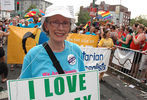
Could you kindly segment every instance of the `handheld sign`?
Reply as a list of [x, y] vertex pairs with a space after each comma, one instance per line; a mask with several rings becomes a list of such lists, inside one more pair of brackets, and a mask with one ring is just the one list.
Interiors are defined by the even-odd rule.
[[11, 80], [10, 79], [7, 83], [8, 89], [8, 94], [9, 100], [100, 100], [99, 85], [98, 73], [95, 69], [95, 71], [82, 72], [78, 73], [67, 74], [59, 75], [55, 75], [47, 77], [34, 78], [30, 79]]

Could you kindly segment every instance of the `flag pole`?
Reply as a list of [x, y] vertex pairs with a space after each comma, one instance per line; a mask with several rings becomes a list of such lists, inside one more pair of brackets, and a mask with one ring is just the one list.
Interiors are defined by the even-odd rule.
[[[93, 22], [93, 17], [91, 15], [91, 27]], [[95, 0], [93, 0], [93, 8], [95, 8]]]

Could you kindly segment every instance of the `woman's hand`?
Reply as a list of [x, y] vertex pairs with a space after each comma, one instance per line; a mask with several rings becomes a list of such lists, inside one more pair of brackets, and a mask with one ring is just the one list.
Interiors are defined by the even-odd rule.
[[147, 49], [146, 51], [142, 51], [141, 53], [147, 55]]
[[4, 36], [3, 35], [3, 31], [0, 30], [0, 37]]
[[122, 41], [119, 37], [118, 40], [118, 42], [121, 42]]
[[133, 31], [132, 35], [133, 33], [133, 37], [135, 37], [135, 33]]

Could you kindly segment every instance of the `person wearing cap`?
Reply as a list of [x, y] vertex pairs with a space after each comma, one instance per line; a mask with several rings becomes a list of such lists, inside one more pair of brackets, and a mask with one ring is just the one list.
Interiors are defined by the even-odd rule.
[[[85, 67], [84, 65], [82, 52], [79, 46], [75, 44], [68, 41], [66, 41], [66, 36], [67, 38], [69, 32], [72, 30], [74, 23], [75, 19], [74, 18], [73, 10], [71, 6], [63, 6], [54, 5], [50, 6], [46, 9], [45, 16], [42, 17], [42, 22], [41, 20], [42, 25], [41, 27], [44, 32], [50, 37], [49, 41], [47, 43], [53, 52], [55, 56], [59, 62], [61, 66], [61, 67], [65, 73], [65, 74], [70, 73], [76, 72], [85, 71]], [[53, 63], [43, 45], [39, 45], [34, 47], [26, 54], [26, 55], [24, 59], [21, 73], [20, 77], [21, 79], [25, 78], [40, 77], [59, 74], [58, 73]]]

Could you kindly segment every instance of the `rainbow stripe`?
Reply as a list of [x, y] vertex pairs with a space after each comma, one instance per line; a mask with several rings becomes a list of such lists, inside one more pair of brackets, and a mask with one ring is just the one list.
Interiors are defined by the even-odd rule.
[[111, 12], [107, 11], [101, 15], [103, 16], [101, 17], [106, 17], [107, 16], [111, 14], [109, 13]]
[[82, 28], [86, 29], [88, 25], [88, 23]]
[[106, 12], [102, 14], [102, 16], [104, 20], [112, 18], [111, 17], [111, 15], [109, 11], [106, 11]]
[[104, 17], [104, 20], [110, 19], [111, 17], [111, 15], [107, 15], [109, 16]]

